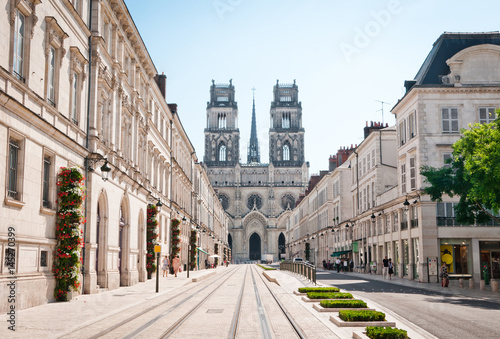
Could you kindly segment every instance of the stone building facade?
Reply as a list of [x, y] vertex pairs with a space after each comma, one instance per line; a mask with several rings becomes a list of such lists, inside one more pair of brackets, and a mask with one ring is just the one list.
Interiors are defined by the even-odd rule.
[[[171, 223], [173, 219], [181, 219], [181, 262], [187, 264], [189, 239], [192, 228], [197, 230], [197, 251], [207, 256], [214, 254], [214, 243], [218, 242], [219, 254], [227, 248], [228, 218], [208, 181], [207, 176], [183, 127], [175, 104], [166, 104], [165, 75], [159, 75], [123, 0], [96, 1], [76, 1], [2, 0], [2, 38], [7, 42], [0, 51], [0, 158], [0, 185], [3, 203], [0, 207], [0, 295], [8, 295], [8, 282], [16, 278], [16, 308], [21, 309], [54, 300], [54, 276], [52, 268], [56, 243], [55, 232], [58, 206], [56, 181], [59, 167], [79, 166], [85, 174], [86, 199], [85, 206], [86, 223], [82, 227], [85, 242], [81, 272], [82, 293], [94, 293], [101, 289], [111, 289], [135, 284], [146, 279], [146, 221], [148, 203], [163, 205], [158, 216], [158, 243], [162, 245], [162, 255], [170, 255]], [[105, 163], [112, 169], [106, 182], [101, 169]], [[14, 255], [15, 264], [12, 270], [6, 265], [5, 258]], [[0, 303], [0, 310], [5, 311], [8, 304]]]
[[295, 206], [295, 202], [304, 191], [308, 180], [308, 164], [305, 160], [304, 147], [304, 129], [302, 125], [302, 110], [301, 103], [298, 99], [298, 88], [297, 84], [281, 84], [277, 82], [273, 89], [274, 97], [270, 110], [271, 124], [269, 132], [269, 164], [261, 163], [256, 130], [255, 105], [253, 106], [251, 134], [246, 165], [240, 162], [239, 150], [238, 107], [235, 98], [235, 88], [231, 81], [227, 84], [217, 84], [213, 81], [210, 90], [210, 100], [207, 104], [207, 126], [205, 130], [205, 152], [204, 161], [211, 184], [217, 189], [218, 197], [231, 219], [229, 241], [232, 251], [233, 260], [240, 262], [246, 260], [260, 260], [263, 255], [272, 256], [275, 261], [284, 254], [286, 226], [284, 222], [286, 215]]
[[[500, 107], [500, 77], [498, 66], [500, 55], [500, 33], [444, 33], [438, 38], [414, 80], [405, 81], [406, 93], [391, 110], [396, 118], [396, 126], [377, 130], [369, 129], [364, 141], [349, 156], [344, 165], [334, 169], [331, 176], [346, 169], [350, 172], [350, 184], [346, 194], [344, 213], [340, 214], [339, 224], [327, 227], [303, 216], [302, 211], [315, 197], [306, 196], [293, 212], [289, 220], [287, 241], [290, 257], [305, 250], [306, 242], [313, 248], [322, 246], [314, 241], [332, 231], [340, 236], [329, 240], [329, 252], [334, 255], [354, 260], [356, 266], [381, 274], [382, 259], [386, 256], [395, 262], [395, 272], [399, 277], [426, 282], [438, 282], [438, 267], [445, 261], [452, 280], [471, 279], [477, 286], [483, 278], [482, 270], [486, 267], [491, 277], [500, 278], [500, 226], [495, 220], [486, 224], [465, 225], [456, 223], [453, 207], [459, 197], [443, 197], [443, 202], [434, 202], [422, 192], [426, 185], [420, 171], [421, 166], [442, 167], [451, 155], [453, 143], [461, 137], [460, 129], [467, 129], [471, 123], [487, 123], [497, 118], [495, 111]], [[329, 175], [317, 184], [318, 190], [329, 185]], [[313, 217], [316, 208], [308, 210]]]

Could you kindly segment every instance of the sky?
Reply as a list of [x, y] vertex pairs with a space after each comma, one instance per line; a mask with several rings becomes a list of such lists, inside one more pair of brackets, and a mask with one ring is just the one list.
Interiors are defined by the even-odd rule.
[[199, 161], [203, 161], [206, 109], [212, 78], [217, 83], [227, 83], [232, 79], [238, 101], [241, 162], [245, 163], [250, 136], [252, 105], [252, 88], [256, 87], [255, 96], [258, 136], [262, 163], [268, 163], [270, 108], [273, 87], [278, 79], [282, 83], [292, 83], [295, 78], [299, 90], [305, 133], [305, 158], [310, 164], [309, 174], [328, 169], [328, 158], [340, 148], [362, 143], [366, 121], [383, 122], [393, 126], [396, 120], [390, 110], [404, 94], [403, 81], [413, 79], [435, 42], [443, 32], [481, 32], [498, 31], [499, 1], [427, 0], [351, 1], [327, 0], [194, 0], [184, 1], [162, 0], [124, 0], [158, 72], [167, 75], [166, 100], [170, 103], [177, 103], [180, 119], [196, 151]]

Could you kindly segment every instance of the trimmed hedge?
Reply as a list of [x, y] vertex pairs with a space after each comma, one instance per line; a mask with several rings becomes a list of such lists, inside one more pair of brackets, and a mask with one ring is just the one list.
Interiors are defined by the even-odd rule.
[[262, 265], [258, 264], [256, 265], [258, 266], [265, 270], [276, 270], [276, 268], [266, 267]]
[[371, 311], [365, 310], [361, 311], [345, 310], [340, 310], [339, 313], [339, 318], [343, 320], [344, 321], [385, 321], [385, 314], [381, 312], [375, 311]]
[[325, 308], [367, 308], [367, 304], [364, 301], [360, 300], [322, 300], [319, 305]]
[[401, 329], [389, 327], [368, 326], [367, 328], [366, 326], [366, 334], [369, 338], [374, 339], [408, 339], [407, 331]]
[[306, 296], [310, 299], [351, 299], [353, 298], [352, 294], [348, 293], [334, 293], [314, 292], [308, 292]]
[[318, 292], [324, 292], [322, 293], [329, 292], [339, 292], [340, 290], [339, 288], [335, 287], [302, 287], [304, 288], [299, 288], [298, 291], [299, 293]]

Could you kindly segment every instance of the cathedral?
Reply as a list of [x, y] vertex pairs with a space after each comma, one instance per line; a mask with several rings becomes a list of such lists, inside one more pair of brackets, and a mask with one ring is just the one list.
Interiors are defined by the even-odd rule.
[[251, 260], [258, 260], [262, 258], [278, 260], [284, 257], [285, 245], [286, 223], [291, 211], [295, 206], [295, 202], [308, 186], [308, 164], [305, 160], [304, 147], [304, 129], [302, 125], [302, 110], [301, 103], [298, 99], [298, 87], [294, 80], [293, 84], [280, 84], [278, 80], [273, 88], [273, 98], [270, 109], [269, 152], [269, 163], [261, 163], [257, 132], [255, 105], [255, 97], [253, 101], [250, 142], [247, 151], [247, 163], [241, 163], [239, 144], [240, 138], [238, 124], [238, 107], [235, 98], [235, 88], [231, 80], [226, 84], [216, 84], [213, 79], [210, 91], [210, 100], [207, 104], [207, 123], [205, 131], [205, 142], [204, 163], [211, 183], [218, 193], [218, 197], [231, 220], [228, 242], [232, 250], [232, 258], [235, 263]]

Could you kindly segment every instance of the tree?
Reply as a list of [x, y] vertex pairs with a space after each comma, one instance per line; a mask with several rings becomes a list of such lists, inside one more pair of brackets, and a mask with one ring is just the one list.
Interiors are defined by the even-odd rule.
[[483, 224], [492, 218], [500, 222], [500, 218], [497, 217], [500, 207], [500, 118], [488, 124], [478, 124], [470, 125], [470, 129], [461, 131], [463, 135], [453, 146], [453, 156], [450, 160], [450, 165], [439, 168], [425, 166], [421, 168], [421, 173], [430, 186], [424, 189], [425, 193], [429, 194], [433, 201], [441, 201], [443, 194], [451, 196], [457, 195], [461, 198], [455, 209], [456, 218], [459, 223], [470, 224]]

